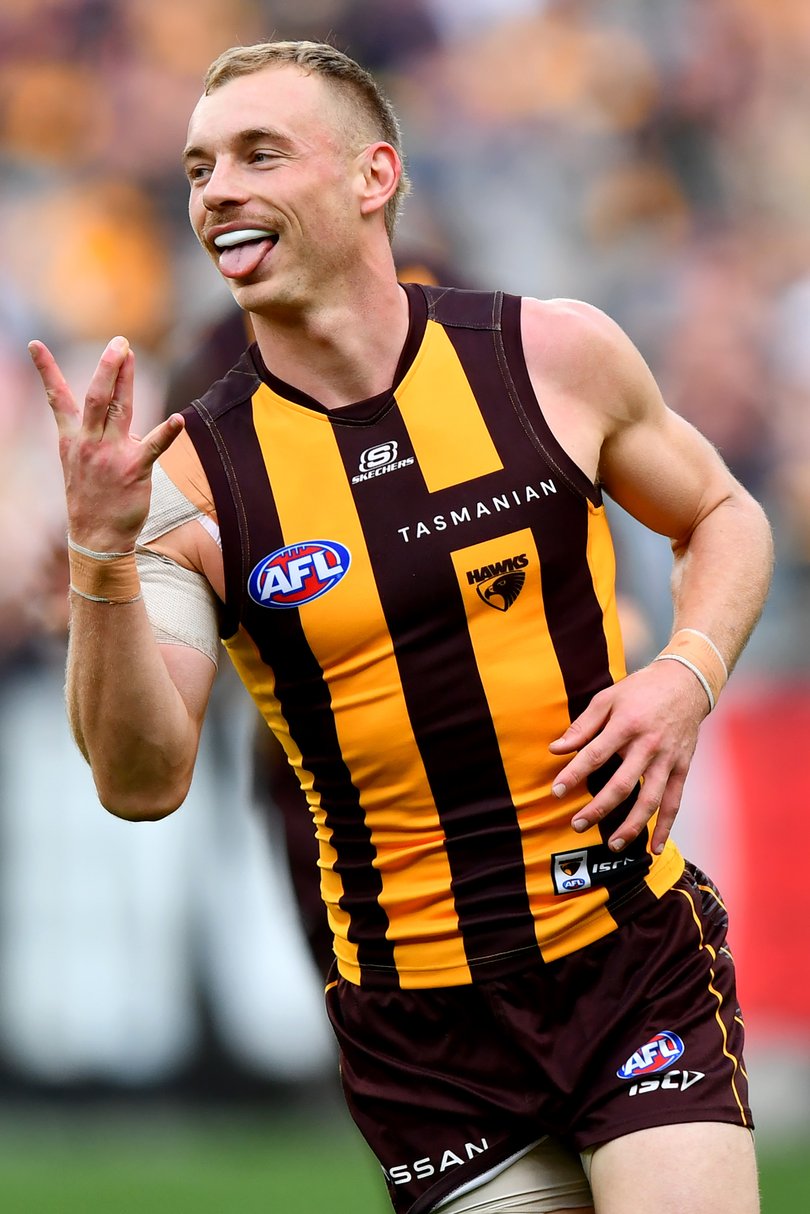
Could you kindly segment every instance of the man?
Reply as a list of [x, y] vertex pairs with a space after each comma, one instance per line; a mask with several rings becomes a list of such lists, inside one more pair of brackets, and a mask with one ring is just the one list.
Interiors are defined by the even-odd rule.
[[[369, 76], [330, 46], [278, 42], [228, 51], [212, 65], [190, 126], [185, 158], [193, 229], [251, 319], [257, 343], [206, 397], [139, 440], [129, 435], [134, 357], [123, 337], [105, 349], [81, 410], [42, 343], [31, 347], [59, 427], [70, 528], [73, 618], [68, 675], [68, 712], [106, 808], [127, 820], [157, 819], [177, 809], [189, 786], [216, 658], [216, 629], [298, 774], [313, 813], [337, 961], [327, 991], [349, 1109], [383, 1165], [394, 1207], [403, 1214], [572, 1210], [627, 1214], [697, 1209], [750, 1214], [758, 1208], [739, 1012], [722, 902], [710, 882], [685, 863], [669, 837], [697, 736], [761, 610], [772, 552], [766, 519], [705, 440], [666, 408], [641, 356], [608, 317], [583, 304], [398, 285], [389, 241], [404, 184], [395, 116]], [[661, 659], [625, 678], [602, 489], [648, 526], [673, 538], [675, 632]]]

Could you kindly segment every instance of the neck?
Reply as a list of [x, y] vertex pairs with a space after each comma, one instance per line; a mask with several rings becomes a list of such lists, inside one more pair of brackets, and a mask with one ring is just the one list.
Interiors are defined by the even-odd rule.
[[326, 408], [333, 409], [380, 394], [391, 387], [408, 330], [409, 316], [407, 296], [392, 274], [372, 278], [344, 293], [297, 312], [251, 314], [251, 321], [262, 358], [275, 375], [317, 400]]

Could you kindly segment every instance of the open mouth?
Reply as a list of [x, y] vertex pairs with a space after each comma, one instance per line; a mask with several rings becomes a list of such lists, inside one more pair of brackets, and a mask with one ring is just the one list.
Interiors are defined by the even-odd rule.
[[219, 253], [219, 268], [222, 274], [229, 278], [242, 278], [254, 273], [265, 256], [275, 247], [279, 239], [278, 233], [264, 229], [246, 228], [222, 233], [214, 238], [213, 243]]

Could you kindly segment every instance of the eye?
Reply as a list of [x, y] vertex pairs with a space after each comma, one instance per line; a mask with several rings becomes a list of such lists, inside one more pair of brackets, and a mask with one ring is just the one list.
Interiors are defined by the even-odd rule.
[[279, 159], [279, 153], [274, 151], [264, 150], [257, 150], [252, 153], [250, 159], [253, 164], [266, 164], [275, 161]]
[[192, 183], [198, 182], [204, 179], [211, 172], [209, 166], [201, 164], [188, 167], [186, 173], [188, 180]]

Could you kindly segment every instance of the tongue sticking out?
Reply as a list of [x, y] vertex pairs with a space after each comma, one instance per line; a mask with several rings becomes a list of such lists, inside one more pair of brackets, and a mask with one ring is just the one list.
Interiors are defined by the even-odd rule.
[[235, 279], [246, 277], [255, 272], [263, 258], [273, 248], [275, 241], [271, 237], [254, 240], [220, 250], [218, 264], [220, 272], [226, 277]]

